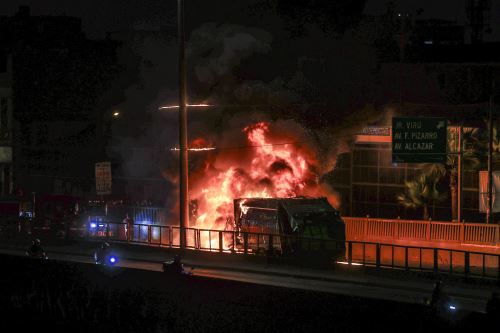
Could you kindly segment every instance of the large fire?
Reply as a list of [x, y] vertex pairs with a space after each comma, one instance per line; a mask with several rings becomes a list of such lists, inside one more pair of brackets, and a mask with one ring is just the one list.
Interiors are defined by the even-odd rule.
[[243, 130], [248, 141], [248, 146], [243, 153], [229, 150], [221, 150], [208, 161], [204, 161], [203, 168], [191, 176], [192, 180], [190, 184], [190, 199], [197, 202], [197, 216], [190, 222], [191, 226], [202, 229], [231, 230], [233, 221], [233, 198], [268, 197], [329, 196], [321, 187], [316, 170], [317, 163], [313, 151], [300, 145], [292, 144], [278, 144], [271, 142], [270, 135], [271, 123], [260, 122], [246, 127]]

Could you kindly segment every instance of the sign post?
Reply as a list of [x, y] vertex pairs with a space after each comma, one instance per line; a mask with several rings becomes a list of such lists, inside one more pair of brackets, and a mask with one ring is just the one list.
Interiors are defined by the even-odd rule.
[[428, 118], [416, 117], [408, 118], [392, 118], [392, 159], [393, 163], [445, 163], [447, 156], [447, 122], [446, 118]]
[[99, 162], [95, 164], [96, 195], [108, 195], [112, 193], [112, 183], [111, 166], [111, 162]]

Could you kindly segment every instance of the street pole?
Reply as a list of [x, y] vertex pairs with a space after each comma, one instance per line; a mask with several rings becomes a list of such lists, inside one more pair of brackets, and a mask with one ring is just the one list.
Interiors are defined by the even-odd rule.
[[488, 141], [489, 139], [488, 148], [488, 197], [487, 204], [488, 202], [486, 218], [486, 223], [492, 223], [492, 209], [493, 205], [492, 188], [493, 188], [492, 183], [492, 166], [493, 158], [492, 160], [493, 140], [493, 93], [490, 97], [489, 108], [489, 113], [488, 128], [489, 132]]
[[402, 112], [403, 98], [403, 63], [404, 59], [405, 37], [406, 39], [405, 32], [405, 15], [402, 15], [401, 23], [400, 28], [400, 36], [399, 44], [400, 42], [399, 67], [399, 96], [400, 112]]
[[463, 186], [462, 181], [462, 153], [463, 155], [462, 139], [463, 125], [461, 121], [458, 130], [458, 171], [457, 169], [458, 177], [458, 182], [457, 187], [458, 185], [457, 212], [457, 219], [459, 223], [462, 221], [461, 215], [462, 209], [462, 190]]
[[185, 249], [186, 245], [186, 227], [188, 227], [189, 220], [188, 183], [188, 161], [187, 138], [187, 120], [186, 97], [186, 70], [185, 47], [184, 20], [184, 0], [178, 0], [178, 18], [179, 52], [179, 146], [180, 152], [179, 163], [179, 187], [180, 219], [180, 245], [181, 249]]

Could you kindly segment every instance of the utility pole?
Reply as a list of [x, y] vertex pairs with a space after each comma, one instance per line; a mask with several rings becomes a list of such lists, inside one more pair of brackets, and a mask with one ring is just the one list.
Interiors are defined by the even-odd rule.
[[457, 169], [458, 177], [458, 182], [457, 187], [458, 185], [457, 206], [457, 219], [459, 223], [462, 221], [461, 215], [462, 209], [462, 190], [463, 186], [462, 179], [462, 156], [463, 152], [462, 139], [463, 125], [461, 121], [458, 130], [458, 171]]
[[488, 143], [488, 197], [487, 204], [488, 202], [486, 218], [486, 223], [491, 223], [492, 221], [493, 195], [492, 191], [493, 187], [492, 167], [493, 161], [492, 155], [493, 151], [493, 92], [490, 97], [489, 108], [489, 112], [488, 129], [489, 133], [488, 138], [489, 142]]
[[188, 227], [189, 220], [188, 175], [188, 160], [187, 137], [187, 122], [186, 89], [186, 70], [185, 47], [184, 18], [184, 0], [178, 0], [178, 18], [179, 52], [179, 146], [180, 150], [179, 161], [179, 183], [180, 223], [180, 245], [181, 249], [185, 249], [186, 245], [186, 227]]
[[403, 102], [403, 64], [405, 56], [406, 38], [407, 38], [406, 31], [406, 13], [397, 13], [401, 20], [399, 39], [400, 54], [399, 55], [399, 96], [400, 112], [402, 112]]

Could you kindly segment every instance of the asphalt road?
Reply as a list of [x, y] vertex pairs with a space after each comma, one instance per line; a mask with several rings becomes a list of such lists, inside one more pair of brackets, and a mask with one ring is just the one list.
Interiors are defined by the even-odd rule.
[[[380, 283], [356, 280], [338, 279], [332, 279], [317, 277], [301, 277], [291, 274], [271, 274], [265, 272], [233, 270], [226, 268], [209, 268], [186, 262], [185, 265], [193, 276], [199, 276], [258, 284], [317, 291], [338, 294], [396, 301], [408, 303], [422, 303], [425, 298], [431, 299], [432, 283], [428, 281], [423, 281], [417, 285], [400, 283], [399, 285], [389, 285]], [[457, 307], [457, 313], [478, 312], [484, 312], [486, 301], [492, 291], [470, 289], [446, 285], [444, 291], [451, 297], [453, 305]], [[155, 271], [162, 271], [161, 261], [156, 261], [119, 258], [118, 266], [128, 268]], [[50, 259], [57, 260], [89, 263], [93, 263], [93, 258], [90, 256], [65, 253], [50, 253]], [[0, 249], [0, 252], [13, 255], [24, 255], [23, 251], [15, 249]]]

